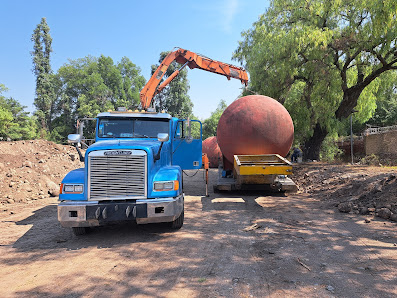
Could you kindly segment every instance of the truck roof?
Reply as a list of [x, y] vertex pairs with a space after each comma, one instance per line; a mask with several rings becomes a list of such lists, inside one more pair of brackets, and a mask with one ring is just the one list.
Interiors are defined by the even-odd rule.
[[166, 119], [170, 119], [173, 117], [169, 114], [165, 113], [145, 112], [146, 111], [140, 112], [134, 112], [128, 111], [126, 112], [113, 111], [109, 112], [103, 112], [98, 114], [97, 116], [98, 118], [109, 117], [113, 117], [118, 118], [122, 117], [129, 118], [149, 118]]

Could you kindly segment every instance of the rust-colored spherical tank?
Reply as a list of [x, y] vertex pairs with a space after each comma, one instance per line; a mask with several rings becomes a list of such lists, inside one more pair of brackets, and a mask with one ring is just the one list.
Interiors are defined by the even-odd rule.
[[258, 95], [249, 95], [241, 98], [232, 103], [224, 112], [219, 121], [217, 129], [217, 141], [225, 159], [233, 164], [233, 155], [248, 155], [271, 154], [278, 154], [284, 157], [288, 154], [292, 144], [294, 135], [294, 128], [292, 120], [288, 112], [283, 105], [270, 97]]
[[217, 137], [216, 139], [215, 135], [204, 140], [202, 144], [202, 152], [207, 154], [210, 164], [210, 168], [217, 168], [219, 165], [219, 161], [222, 157], [222, 154], [217, 142]]

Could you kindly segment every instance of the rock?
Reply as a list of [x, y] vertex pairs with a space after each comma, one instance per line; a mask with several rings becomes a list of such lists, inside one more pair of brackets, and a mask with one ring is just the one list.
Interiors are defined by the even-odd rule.
[[381, 192], [382, 190], [383, 185], [382, 184], [378, 184], [373, 188], [372, 192], [376, 193], [377, 192]]
[[46, 161], [42, 159], [41, 159], [37, 162], [40, 163], [44, 163]]
[[392, 208], [391, 204], [387, 204], [383, 207], [386, 208], [390, 210], [392, 210]]
[[372, 220], [366, 219], [365, 218], [365, 223], [370, 223], [371, 221]]
[[345, 203], [340, 203], [338, 206], [338, 210], [341, 212], [345, 213], [349, 213], [352, 209], [352, 204], [348, 202], [343, 202]]
[[391, 215], [391, 213], [390, 209], [386, 208], [381, 208], [378, 212], [377, 216], [382, 218], [385, 219], [389, 219]]
[[397, 222], [397, 214], [391, 214], [390, 219], [392, 221], [393, 221]]
[[375, 208], [373, 207], [369, 207], [368, 210], [370, 212], [375, 212]]
[[15, 201], [13, 199], [9, 199], [6, 201], [10, 204], [14, 203]]
[[331, 291], [329, 292], [334, 293], [335, 288], [333, 286], [329, 285], [326, 287], [326, 290]]
[[13, 176], [12, 173], [6, 173], [6, 177], [12, 177]]
[[361, 215], [365, 215], [369, 214], [369, 208], [367, 207], [361, 207], [360, 209], [359, 207], [359, 212]]
[[12, 188], [16, 183], [12, 181], [9, 183], [9, 187]]
[[32, 168], [32, 162], [30, 161], [25, 161], [23, 164], [24, 167], [27, 167]]
[[59, 196], [59, 186], [55, 183], [52, 181], [48, 181], [47, 183], [48, 193], [53, 197]]
[[75, 154], [71, 154], [69, 155], [71, 160], [74, 161], [76, 160], [76, 155]]

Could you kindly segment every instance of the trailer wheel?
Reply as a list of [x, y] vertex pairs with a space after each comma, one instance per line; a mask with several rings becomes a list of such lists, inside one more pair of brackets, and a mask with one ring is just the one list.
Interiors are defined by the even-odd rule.
[[87, 230], [86, 227], [74, 227], [72, 228], [74, 235], [76, 235], [77, 236], [86, 234]]
[[176, 230], [181, 228], [183, 226], [184, 218], [184, 210], [183, 210], [179, 217], [173, 221], [169, 223], [171, 228]]

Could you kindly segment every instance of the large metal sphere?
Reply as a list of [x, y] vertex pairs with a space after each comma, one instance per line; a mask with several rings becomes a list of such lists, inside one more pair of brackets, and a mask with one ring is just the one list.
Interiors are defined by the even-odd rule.
[[241, 98], [232, 103], [224, 112], [219, 121], [217, 129], [217, 141], [224, 157], [233, 164], [233, 155], [249, 155], [272, 154], [278, 154], [284, 157], [288, 154], [292, 144], [294, 135], [294, 128], [292, 120], [288, 112], [283, 105], [270, 97], [258, 95], [249, 95]]
[[202, 151], [207, 154], [210, 164], [210, 168], [217, 168], [219, 165], [219, 161], [222, 157], [222, 154], [217, 142], [217, 137], [216, 139], [215, 135], [204, 140], [202, 144]]

